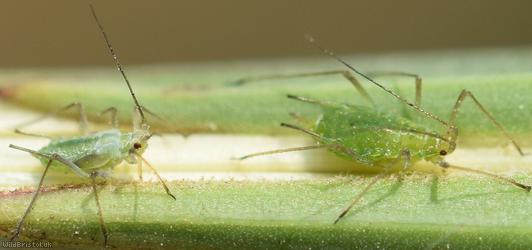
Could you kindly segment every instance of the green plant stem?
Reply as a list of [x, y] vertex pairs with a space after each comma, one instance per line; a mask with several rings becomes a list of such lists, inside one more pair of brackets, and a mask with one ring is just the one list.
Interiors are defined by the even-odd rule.
[[[110, 245], [121, 248], [137, 247], [217, 248], [286, 248], [290, 249], [315, 248], [401, 248], [418, 249], [445, 248], [449, 246], [454, 249], [479, 248], [514, 249], [525, 249], [531, 245], [532, 222], [528, 209], [532, 204], [529, 194], [513, 187], [482, 178], [470, 177], [442, 178], [412, 175], [401, 179], [396, 176], [378, 183], [350, 213], [338, 225], [331, 225], [338, 214], [349, 202], [371, 179], [363, 177], [333, 177], [310, 181], [175, 181], [169, 183], [171, 189], [177, 196], [177, 202], [166, 196], [158, 183], [142, 183], [107, 186], [100, 191], [105, 220], [110, 231]], [[48, 191], [41, 196], [27, 222], [23, 234], [23, 239], [52, 241], [57, 246], [93, 246], [102, 241], [94, 201], [88, 185], [80, 188]], [[0, 227], [5, 238], [23, 212], [31, 193], [3, 193], [0, 208]], [[530, 178], [518, 178], [522, 181], [530, 181]]]

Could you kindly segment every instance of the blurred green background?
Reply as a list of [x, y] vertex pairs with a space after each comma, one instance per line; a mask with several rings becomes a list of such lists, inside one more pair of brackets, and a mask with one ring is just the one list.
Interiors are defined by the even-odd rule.
[[[532, 18], [530, 14], [532, 1], [424, 1], [420, 0], [402, 1], [266, 1], [244, 0], [220, 1], [101, 1], [92, 1], [124, 64], [134, 64], [177, 61], [196, 61], [283, 57], [315, 55], [316, 51], [308, 47], [302, 35], [310, 32], [326, 46], [340, 53], [368, 53], [393, 51], [505, 46], [523, 46], [532, 44]], [[0, 67], [105, 65], [112, 64], [89, 12], [87, 1], [58, 0], [54, 1], [0, 0], [0, 28], [2, 35], [0, 41]]]

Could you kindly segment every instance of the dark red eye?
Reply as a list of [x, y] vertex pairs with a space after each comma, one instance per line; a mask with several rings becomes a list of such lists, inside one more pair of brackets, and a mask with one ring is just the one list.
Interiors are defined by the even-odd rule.
[[134, 143], [133, 147], [136, 149], [138, 149], [142, 147], [142, 145], [141, 144], [137, 142], [138, 143]]
[[443, 150], [442, 150], [438, 153], [443, 156], [447, 155], [447, 151]]

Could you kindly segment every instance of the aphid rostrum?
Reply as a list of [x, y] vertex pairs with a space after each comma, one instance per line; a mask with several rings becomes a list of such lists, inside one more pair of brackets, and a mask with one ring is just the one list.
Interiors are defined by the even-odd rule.
[[113, 107], [106, 109], [102, 114], [110, 113], [113, 128], [108, 130], [95, 133], [89, 133], [88, 124], [83, 105], [79, 103], [72, 103], [56, 111], [17, 127], [14, 132], [26, 135], [42, 136], [21, 131], [21, 128], [70, 109], [77, 108], [80, 116], [80, 126], [81, 136], [59, 139], [50, 138], [49, 144], [38, 150], [34, 150], [10, 144], [11, 148], [27, 152], [41, 161], [45, 168], [31, 201], [17, 225], [11, 240], [16, 239], [19, 235], [25, 219], [28, 215], [37, 199], [44, 180], [49, 168], [67, 167], [80, 177], [90, 180], [97, 206], [101, 232], [104, 238], [104, 246], [108, 241], [108, 231], [105, 225], [103, 214], [97, 190], [96, 177], [106, 178], [113, 167], [124, 161], [130, 164], [137, 164], [139, 171], [144, 163], [156, 174], [167, 194], [175, 200], [175, 196], [170, 191], [163, 180], [156, 171], [142, 156], [148, 145], [148, 141], [152, 136], [145, 118], [145, 113], [157, 116], [140, 105], [116, 55], [112, 46], [97, 16], [92, 4], [89, 4], [92, 15], [105, 41], [111, 55], [128, 88], [135, 105], [134, 116], [141, 119], [133, 119], [133, 131], [125, 133], [120, 132], [117, 127], [117, 110]]
[[[510, 183], [527, 191], [531, 191], [531, 186], [520, 183], [510, 178], [479, 170], [453, 165], [443, 159], [455, 150], [458, 133], [456, 121], [461, 106], [464, 100], [469, 97], [483, 113], [513, 145], [521, 156], [525, 155], [521, 148], [502, 125], [494, 117], [477, 99], [472, 93], [464, 89], [457, 98], [448, 121], [444, 120], [433, 114], [421, 108], [421, 79], [418, 75], [399, 72], [389, 72], [384, 74], [415, 77], [416, 95], [415, 103], [410, 102], [358, 70], [330, 51], [316, 45], [321, 51], [346, 66], [351, 71], [333, 71], [287, 75], [276, 75], [246, 78], [239, 80], [239, 84], [244, 84], [251, 81], [303, 77], [332, 74], [341, 74], [350, 81], [359, 93], [376, 108], [375, 102], [351, 72], [363, 77], [406, 105], [427, 117], [440, 123], [444, 128], [443, 133], [432, 131], [407, 118], [384, 112], [365, 106], [345, 104], [322, 101], [288, 94], [288, 98], [307, 103], [317, 105], [323, 110], [320, 116], [314, 124], [307, 122], [305, 118], [293, 113], [291, 115], [307, 127], [302, 127], [281, 122], [281, 126], [297, 130], [307, 134], [314, 138], [317, 143], [310, 146], [282, 149], [251, 154], [238, 158], [242, 160], [257, 156], [274, 154], [295, 151], [326, 148], [339, 156], [369, 167], [379, 167], [383, 170], [367, 185], [339, 215], [334, 222], [335, 224], [346, 215], [349, 211], [377, 181], [389, 174], [391, 169], [398, 166], [404, 170], [421, 160], [429, 161], [444, 169], [454, 169], [483, 175]], [[309, 41], [315, 45], [314, 38], [308, 37]]]

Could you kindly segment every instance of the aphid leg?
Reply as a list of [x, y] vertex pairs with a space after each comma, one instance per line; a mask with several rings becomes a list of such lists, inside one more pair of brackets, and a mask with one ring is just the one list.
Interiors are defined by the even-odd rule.
[[10, 240], [11, 241], [15, 240], [18, 236], [19, 234], [25, 219], [29, 214], [32, 209], [35, 202], [36, 201], [41, 189], [45, 177], [48, 170], [52, 163], [53, 159], [50, 158], [47, 164], [41, 177], [36, 190], [35, 191], [31, 201], [26, 210], [22, 218], [18, 222], [14, 233]]
[[437, 164], [443, 168], [448, 169], [448, 168], [463, 171], [474, 173], [487, 176], [496, 179], [503, 181], [516, 186], [530, 192], [532, 188], [531, 186], [520, 183], [510, 178], [483, 171], [476, 169], [462, 167], [454, 165], [452, 165], [444, 161], [441, 161]]
[[415, 79], [415, 105], [419, 107], [421, 107], [422, 94], [422, 79], [419, 75], [410, 73], [403, 72], [387, 71], [375, 71], [366, 73], [369, 76], [374, 78], [377, 77], [399, 76], [407, 77], [411, 77]]
[[25, 132], [21, 130], [21, 129], [30, 125], [34, 124], [51, 117], [56, 116], [60, 113], [68, 110], [74, 107], [78, 109], [79, 115], [79, 130], [82, 135], [88, 135], [88, 120], [85, 111], [84, 106], [80, 103], [74, 102], [70, 104], [55, 111], [49, 113], [37, 118], [24, 123], [19, 125], [15, 127], [15, 133], [32, 136], [51, 138], [48, 136], [42, 135]]
[[327, 148], [327, 145], [311, 145], [313, 146], [296, 147], [292, 148], [288, 148], [275, 150], [260, 152], [247, 155], [237, 158], [235, 159], [238, 160], [243, 160], [254, 157], [259, 156], [276, 154], [288, 152], [301, 151], [315, 149]]
[[350, 210], [369, 190], [369, 189], [381, 179], [385, 176], [387, 175], [387, 171], [384, 171], [380, 173], [380, 174], [373, 178], [371, 182], [355, 197], [348, 207], [343, 210], [341, 214], [337, 217], [333, 224], [337, 224]]
[[451, 116], [449, 123], [447, 134], [448, 137], [451, 142], [449, 147], [455, 147], [456, 145], [457, 134], [456, 121], [458, 113], [462, 103], [466, 97], [470, 97], [481, 111], [485, 114], [488, 118], [503, 134], [513, 145], [517, 150], [521, 156], [525, 155], [521, 148], [513, 138], [501, 124], [496, 120], [492, 114], [488, 112], [485, 108], [475, 97], [470, 91], [464, 89], [460, 94], [453, 108]]
[[98, 114], [100, 116], [102, 116], [106, 114], [110, 114], [110, 125], [114, 128], [118, 128], [119, 123], [118, 125], [117, 109], [115, 107], [112, 107], [108, 108]]
[[242, 78], [236, 81], [235, 80], [235, 85], [243, 85], [252, 82], [268, 80], [272, 80], [289, 79], [296, 78], [311, 77], [331, 75], [341, 75], [349, 81], [350, 81], [357, 91], [361, 94], [363, 98], [367, 101], [374, 107], [376, 107], [374, 100], [370, 96], [365, 89], [351, 72], [347, 70], [334, 70], [332, 71], [328, 71], [305, 73], [294, 74], [278, 75], [272, 75], [260, 76], [254, 77]]
[[96, 172], [92, 172], [90, 176], [95, 199], [98, 210], [98, 212], [100, 228], [102, 232], [104, 239], [104, 246], [107, 246], [108, 238], [108, 232], [103, 218], [103, 214], [97, 190], [96, 179], [97, 174]]
[[[23, 219], [18, 223], [15, 235], [14, 234], [13, 240], [19, 234], [23, 221], [28, 214], [36, 199], [41, 186], [48, 169], [52, 162], [55, 161], [59, 162], [69, 167], [70, 169], [81, 177], [87, 178], [91, 178], [91, 176], [82, 170], [75, 164], [67, 159], [57, 154], [47, 155], [33, 150], [18, 146], [10, 144], [9, 147], [23, 151], [31, 154], [37, 156], [49, 159], [47, 165], [39, 183], [39, 187], [23, 217]], [[106, 231], [102, 230], [106, 239]], [[104, 219], [100, 219], [101, 221]]]
[[84, 178], [88, 178], [90, 177], [87, 173], [80, 169], [77, 165], [65, 158], [57, 154], [48, 155], [40, 153], [36, 151], [22, 147], [11, 144], [10, 143], [9, 147], [19, 150], [27, 152], [35, 156], [38, 156], [43, 157], [48, 159], [52, 159], [56, 161], [60, 162], [68, 167], [79, 176]]
[[[374, 177], [370, 183], [357, 195], [349, 205], [348, 207], [344, 209], [334, 222], [333, 224], [337, 224], [339, 221], [341, 219], [352, 209], [355, 204], [359, 202], [362, 198], [370, 189], [375, 184], [389, 174], [390, 171], [392, 166], [384, 168], [384, 169], [381, 173]], [[409, 167], [410, 165], [410, 154], [409, 150], [402, 150], [400, 155], [395, 162], [399, 161], [402, 157], [404, 160], [403, 170]]]
[[175, 200], [176, 200], [176, 198], [170, 191], [164, 180], [159, 174], [153, 166], [139, 154], [137, 153], [135, 153], [139, 160], [143, 161], [155, 174], [161, 183], [164, 189], [169, 196]]

